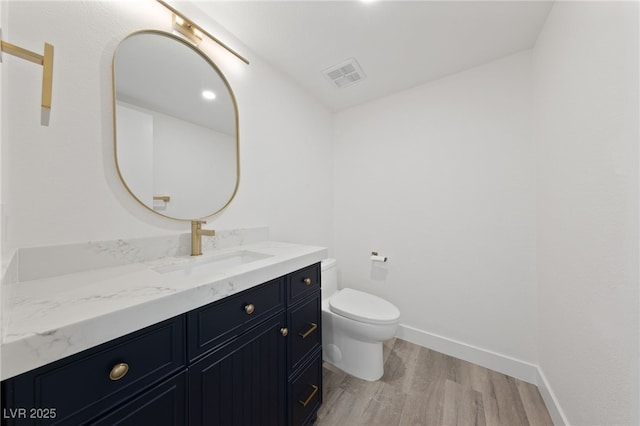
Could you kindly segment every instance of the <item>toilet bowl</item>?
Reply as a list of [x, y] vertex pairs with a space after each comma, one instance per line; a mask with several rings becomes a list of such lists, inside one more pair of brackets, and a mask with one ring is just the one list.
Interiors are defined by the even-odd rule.
[[322, 322], [323, 356], [324, 360], [347, 373], [364, 380], [373, 381], [380, 379], [384, 373], [383, 364], [383, 342], [394, 337], [399, 323], [400, 313], [397, 307], [380, 297], [350, 288], [339, 290], [337, 282], [337, 263], [335, 259], [324, 259], [321, 264], [322, 292]]

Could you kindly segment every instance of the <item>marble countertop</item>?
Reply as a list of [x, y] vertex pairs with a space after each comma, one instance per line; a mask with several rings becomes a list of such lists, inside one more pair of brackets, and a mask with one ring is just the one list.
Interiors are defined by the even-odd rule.
[[[199, 257], [168, 257], [151, 261], [91, 270], [53, 277], [20, 282], [3, 286], [4, 314], [5, 321], [0, 349], [1, 356], [0, 375], [3, 380], [170, 318], [315, 263], [327, 257], [327, 248], [266, 241], [230, 248], [212, 250]], [[208, 258], [228, 255], [246, 251], [266, 255], [260, 259], [229, 267], [220, 272], [181, 277], [158, 272], [173, 266], [201, 263]]]

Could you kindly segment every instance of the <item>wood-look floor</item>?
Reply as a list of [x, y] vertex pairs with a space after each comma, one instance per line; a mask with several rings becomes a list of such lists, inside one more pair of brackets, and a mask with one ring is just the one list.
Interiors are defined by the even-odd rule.
[[461, 425], [515, 426], [534, 425], [553, 425], [552, 421], [536, 386], [488, 369], [419, 346], [400, 339], [393, 339], [385, 344], [385, 374], [378, 382], [369, 382], [355, 378], [325, 363], [323, 371], [323, 403], [314, 426], [384, 426], [407, 425], [416, 426]]

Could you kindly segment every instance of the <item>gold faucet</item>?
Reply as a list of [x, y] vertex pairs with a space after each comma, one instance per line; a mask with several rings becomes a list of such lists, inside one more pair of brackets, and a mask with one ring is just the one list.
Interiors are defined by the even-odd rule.
[[202, 224], [206, 223], [206, 221], [200, 220], [196, 220], [191, 222], [191, 256], [197, 256], [202, 255], [202, 251], [201, 236], [215, 236], [215, 230], [209, 230], [201, 228]]

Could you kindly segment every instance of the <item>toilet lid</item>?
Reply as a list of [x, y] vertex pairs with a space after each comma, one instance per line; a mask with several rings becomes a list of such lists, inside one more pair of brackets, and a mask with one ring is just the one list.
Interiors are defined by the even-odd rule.
[[390, 324], [398, 321], [400, 316], [399, 309], [386, 300], [376, 296], [353, 289], [346, 288], [331, 296], [329, 303], [330, 310], [339, 315], [358, 321], [373, 324]]

